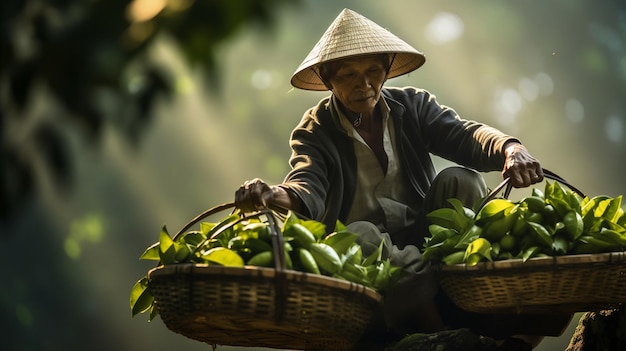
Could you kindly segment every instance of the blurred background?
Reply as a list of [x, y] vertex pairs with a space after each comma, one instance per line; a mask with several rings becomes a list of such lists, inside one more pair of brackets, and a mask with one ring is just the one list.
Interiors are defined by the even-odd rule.
[[[0, 272], [0, 320], [5, 350], [206, 350], [209, 346], [170, 332], [158, 318], [149, 324], [145, 315], [130, 318], [129, 295], [131, 286], [154, 265], [137, 259], [146, 247], [157, 241], [162, 225], [175, 232], [202, 210], [233, 200], [234, 191], [245, 180], [258, 176], [273, 184], [281, 181], [288, 168], [288, 135], [305, 110], [327, 94], [291, 89], [289, 77], [342, 9], [348, 7], [368, 17], [425, 53], [428, 62], [418, 71], [389, 81], [387, 85], [424, 87], [436, 95], [441, 103], [454, 107], [463, 117], [484, 122], [519, 137], [543, 164], [589, 194], [615, 196], [626, 193], [623, 173], [626, 168], [626, 7], [622, 1], [557, 0], [546, 2], [455, 1], [203, 0], [5, 0], [0, 5]], [[561, 338], [546, 338], [538, 350], [562, 350], [567, 345], [577, 318]], [[492, 187], [502, 179], [497, 172], [484, 175]], [[529, 194], [529, 188], [510, 195]], [[440, 169], [448, 164], [437, 159]]]

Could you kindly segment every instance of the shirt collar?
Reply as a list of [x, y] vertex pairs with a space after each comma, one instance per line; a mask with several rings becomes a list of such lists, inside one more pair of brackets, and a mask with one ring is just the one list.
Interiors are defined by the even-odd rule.
[[[340, 125], [344, 132], [350, 135], [355, 131], [355, 129], [351, 121], [338, 107], [339, 103], [335, 95], [333, 93], [332, 98], [332, 106], [336, 113], [339, 118]], [[385, 96], [382, 94], [375, 108], [379, 109], [383, 117], [383, 122], [386, 124], [389, 118], [391, 110], [386, 100]]]

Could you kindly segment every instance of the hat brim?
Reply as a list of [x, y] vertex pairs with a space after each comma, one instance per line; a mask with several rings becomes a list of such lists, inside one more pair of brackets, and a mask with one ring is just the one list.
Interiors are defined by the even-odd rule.
[[344, 9], [332, 23], [308, 55], [296, 70], [291, 79], [291, 83], [294, 87], [306, 90], [323, 91], [328, 89], [319, 75], [319, 65], [330, 61], [372, 54], [381, 54], [385, 53], [395, 55], [388, 73], [388, 78], [396, 77], [411, 72], [424, 64], [426, 56], [384, 28], [365, 17], [349, 9]]
[[[364, 55], [359, 55], [343, 56], [335, 60], [339, 60], [349, 58], [368, 55], [375, 55], [383, 53], [395, 54], [392, 64], [388, 73], [388, 79], [400, 76], [411, 72], [422, 66], [425, 62], [425, 57], [422, 53], [416, 52], [371, 52]], [[292, 76], [291, 81], [292, 86], [303, 90], [320, 91], [329, 90], [320, 77], [319, 72], [319, 64], [329, 62], [333, 60], [327, 60], [319, 63], [313, 63], [312, 65], [301, 68]]]

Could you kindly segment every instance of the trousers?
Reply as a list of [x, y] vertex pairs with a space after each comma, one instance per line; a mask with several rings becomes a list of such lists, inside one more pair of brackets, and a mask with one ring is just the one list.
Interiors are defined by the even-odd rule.
[[477, 201], [481, 199], [486, 195], [488, 190], [483, 178], [478, 172], [467, 168], [454, 166], [442, 170], [433, 181], [424, 199], [422, 207], [418, 213], [422, 217], [418, 219], [418, 231], [413, 230], [403, 235], [410, 235], [410, 238], [400, 237], [399, 244], [389, 233], [381, 232], [375, 224], [365, 221], [359, 221], [348, 224], [347, 229], [359, 235], [357, 242], [361, 245], [364, 256], [368, 256], [378, 248], [381, 241], [384, 242], [383, 251], [383, 258], [389, 258], [393, 265], [403, 267], [406, 273], [393, 288], [385, 292], [385, 301], [382, 313], [388, 328], [397, 333], [415, 332], [410, 328], [418, 324], [412, 321], [420, 316], [420, 308], [425, 304], [433, 301], [438, 294], [439, 290], [434, 274], [428, 263], [422, 260], [421, 245], [428, 230], [428, 225], [425, 216], [429, 211], [450, 205], [446, 199], [457, 198], [467, 207], [471, 207]]
[[[385, 300], [381, 312], [388, 335], [403, 335], [422, 331], [411, 329], [417, 324], [412, 320], [422, 318], [420, 308], [429, 301], [433, 301], [445, 325], [451, 329], [468, 328], [482, 335], [498, 338], [504, 338], [518, 334], [559, 336], [570, 322], [573, 314], [538, 314], [534, 315], [516, 314], [487, 314], [465, 311], [460, 308], [438, 287], [436, 275], [430, 265], [422, 260], [420, 244], [428, 233], [428, 223], [424, 215], [436, 209], [450, 206], [447, 199], [456, 198], [466, 207], [471, 208], [485, 197], [489, 190], [481, 174], [469, 168], [454, 166], [442, 170], [433, 181], [426, 195], [421, 209], [420, 228], [417, 232], [410, 233], [415, 237], [400, 245], [387, 233], [382, 232], [373, 223], [362, 221], [351, 223], [346, 228], [360, 235], [357, 241], [362, 246], [363, 254], [367, 255], [377, 249], [381, 241], [385, 242], [383, 256], [390, 258], [392, 264], [403, 267], [407, 274], [392, 288], [385, 292]], [[415, 244], [405, 244], [411, 241]]]

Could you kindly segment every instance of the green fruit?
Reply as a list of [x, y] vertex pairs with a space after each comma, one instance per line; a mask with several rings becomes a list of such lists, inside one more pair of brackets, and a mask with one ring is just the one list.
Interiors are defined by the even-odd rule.
[[271, 241], [270, 231], [270, 227], [268, 223], [262, 222], [253, 222], [248, 224], [243, 227], [242, 231], [252, 233], [257, 238], [266, 241]]
[[504, 235], [508, 233], [516, 219], [517, 215], [509, 214], [492, 222], [487, 223], [483, 229], [482, 233], [482, 237], [486, 238], [491, 241], [499, 241]]
[[335, 274], [334, 277], [345, 280], [351, 282], [367, 286], [371, 286], [371, 283], [366, 278], [359, 275], [355, 274], [350, 271], [342, 271], [342, 272]]
[[525, 220], [523, 216], [518, 216], [518, 217], [515, 222], [511, 228], [511, 234], [518, 237], [524, 236], [528, 229], [528, 225]]
[[536, 196], [530, 196], [521, 200], [520, 203], [525, 204], [530, 211], [535, 212], [541, 212], [544, 208], [546, 204], [544, 199], [540, 197]]
[[304, 270], [305, 271], [311, 273], [317, 274], [321, 274], [318, 266], [313, 256], [308, 250], [303, 248], [299, 248], [298, 250], [298, 254], [299, 260]]
[[451, 265], [460, 264], [464, 262], [465, 255], [465, 251], [456, 251], [444, 257], [442, 260], [446, 265]]
[[297, 244], [303, 247], [308, 248], [310, 244], [312, 244], [316, 242], [314, 235], [303, 225], [299, 223], [293, 223], [287, 230], [287, 235], [293, 236]]
[[274, 256], [272, 251], [264, 251], [253, 256], [248, 260], [247, 264], [252, 266], [267, 267], [274, 267], [275, 265], [274, 260]]
[[564, 216], [562, 221], [565, 229], [570, 236], [572, 240], [578, 239], [582, 234], [584, 230], [584, 225], [582, 216], [578, 212], [574, 211], [568, 211]]
[[512, 251], [516, 248], [517, 244], [517, 239], [515, 236], [511, 235], [504, 235], [500, 240], [500, 245], [501, 249], [508, 252]]
[[557, 215], [555, 209], [552, 205], [548, 204], [546, 205], [545, 205], [542, 211], [543, 219], [543, 220], [545, 224], [554, 225], [557, 221]]
[[308, 248], [308, 249], [314, 258], [317, 264], [320, 269], [331, 274], [338, 272], [341, 268], [342, 264], [340, 259], [338, 255], [333, 248], [328, 245], [321, 243], [312, 243]]
[[343, 274], [342, 275], [347, 272], [357, 277], [360, 277], [361, 281], [365, 281], [367, 278], [367, 269], [360, 265], [349, 263], [351, 262], [346, 262], [343, 266], [341, 271], [340, 274]]
[[236, 252], [245, 259], [247, 259], [259, 253], [266, 251], [271, 251], [272, 247], [269, 243], [263, 240], [243, 235], [241, 236], [237, 236], [229, 240], [227, 247], [232, 250]]
[[289, 249], [285, 248], [285, 265], [287, 269], [293, 269], [293, 262], [289, 251], [292, 251]]
[[541, 224], [543, 223], [543, 214], [539, 212], [530, 212], [525, 216], [525, 220], [528, 222], [536, 223]]

